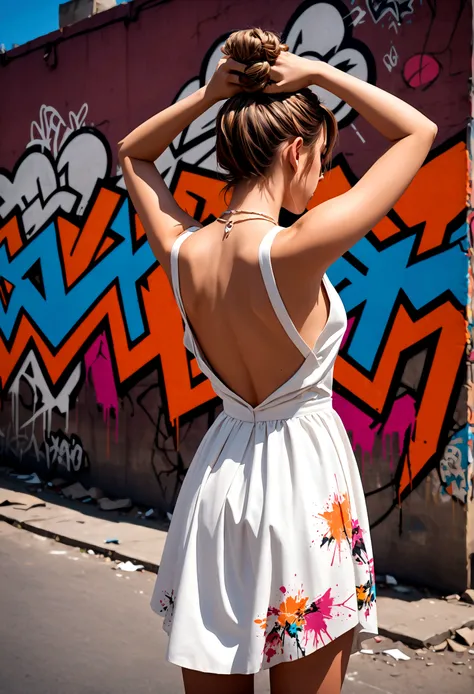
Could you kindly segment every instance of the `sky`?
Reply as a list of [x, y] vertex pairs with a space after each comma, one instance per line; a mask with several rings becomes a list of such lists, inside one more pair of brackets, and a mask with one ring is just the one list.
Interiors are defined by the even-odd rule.
[[4, 44], [7, 51], [15, 44], [22, 44], [59, 28], [59, 12], [58, 8], [61, 3], [57, 0], [0, 0], [0, 44]]

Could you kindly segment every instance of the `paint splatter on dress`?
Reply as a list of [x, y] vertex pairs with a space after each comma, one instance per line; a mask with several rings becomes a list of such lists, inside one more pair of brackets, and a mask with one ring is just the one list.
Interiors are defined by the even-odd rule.
[[313, 349], [304, 342], [288, 314], [276, 286], [270, 258], [271, 243], [281, 228], [275, 227], [264, 237], [259, 250], [259, 263], [269, 299], [285, 331], [305, 358], [297, 372], [255, 409], [225, 386], [211, 369], [189, 327], [179, 291], [178, 248], [191, 231], [180, 236], [173, 247], [171, 259], [173, 289], [185, 323], [185, 343], [223, 401], [224, 409], [202, 440], [186, 476], [173, 515], [152, 600], [152, 608], [164, 618], [163, 626], [169, 637], [167, 659], [180, 666], [210, 673], [254, 673], [279, 663], [304, 657], [355, 627], [355, 636], [377, 634], [374, 570], [366, 507], [357, 464], [342, 422], [332, 406], [333, 367], [347, 323], [343, 303], [325, 275], [324, 284], [330, 303], [328, 321]]

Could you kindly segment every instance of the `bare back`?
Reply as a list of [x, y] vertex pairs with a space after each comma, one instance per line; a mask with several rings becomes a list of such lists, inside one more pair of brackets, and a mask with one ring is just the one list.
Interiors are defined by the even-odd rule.
[[[271, 229], [267, 223], [250, 222], [238, 225], [224, 241], [222, 224], [213, 223], [193, 233], [183, 242], [179, 255], [179, 273], [180, 293], [189, 325], [207, 361], [223, 383], [254, 408], [294, 374], [304, 361], [304, 356], [288, 336], [277, 317], [269, 299], [259, 263], [259, 251], [262, 240]], [[278, 289], [285, 306], [304, 343], [312, 349], [328, 319], [329, 301], [321, 283], [322, 277], [303, 278], [292, 265], [288, 251], [292, 233], [292, 229], [283, 229], [276, 237], [271, 249], [272, 267]]]

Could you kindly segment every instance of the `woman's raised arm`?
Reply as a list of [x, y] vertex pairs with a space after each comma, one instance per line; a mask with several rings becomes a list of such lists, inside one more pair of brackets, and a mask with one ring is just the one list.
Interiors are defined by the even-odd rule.
[[271, 74], [275, 84], [266, 88], [267, 93], [289, 90], [312, 84], [325, 88], [349, 104], [390, 142], [391, 146], [373, 165], [350, 191], [319, 205], [304, 215], [293, 225], [292, 250], [311, 271], [316, 267], [324, 270], [368, 232], [378, 222], [384, 217], [403, 193], [423, 163], [437, 134], [437, 126], [420, 112], [397, 97], [373, 85], [367, 83], [325, 63], [313, 61], [290, 54], [281, 54]]
[[149, 244], [160, 263], [168, 270], [168, 259], [172, 244], [176, 238], [185, 228], [198, 223], [178, 206], [158, 171], [154, 163], [176, 137], [198, 117], [219, 100], [227, 98], [240, 90], [239, 79], [236, 73], [246, 67], [224, 57], [219, 63], [215, 73], [207, 85], [155, 115], [136, 128], [118, 144], [118, 154], [128, 192], [146, 232]]

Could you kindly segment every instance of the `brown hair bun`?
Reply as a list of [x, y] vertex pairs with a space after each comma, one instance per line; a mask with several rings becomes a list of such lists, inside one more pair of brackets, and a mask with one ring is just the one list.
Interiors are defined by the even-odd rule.
[[245, 73], [240, 79], [243, 89], [248, 92], [263, 91], [270, 82], [270, 71], [281, 51], [288, 51], [288, 46], [280, 42], [279, 38], [275, 33], [255, 28], [243, 30], [232, 33], [226, 41], [222, 49], [224, 54], [247, 66]]

